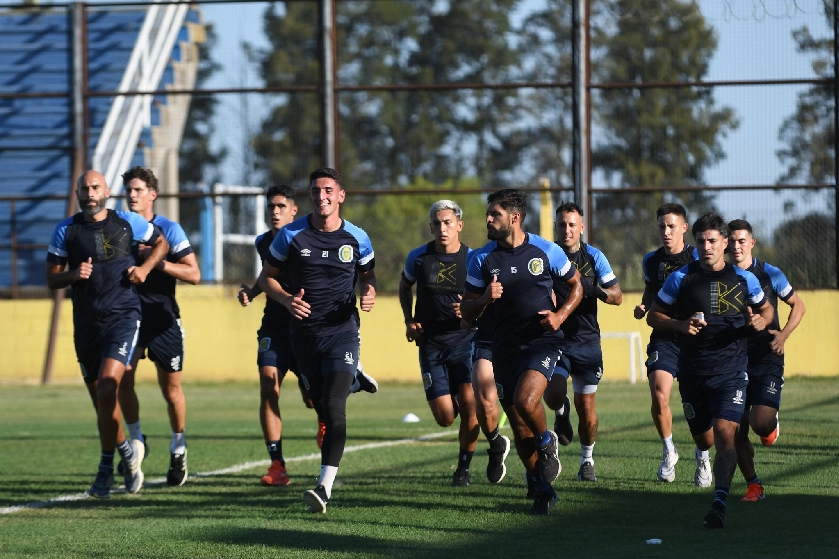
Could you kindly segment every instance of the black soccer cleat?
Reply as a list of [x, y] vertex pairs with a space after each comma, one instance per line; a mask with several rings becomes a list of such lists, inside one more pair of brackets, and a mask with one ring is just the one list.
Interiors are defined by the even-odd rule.
[[188, 476], [187, 457], [187, 450], [185, 449], [183, 454], [174, 453], [170, 455], [170, 463], [167, 475], [167, 484], [170, 486], [182, 486], [185, 482]]
[[725, 505], [715, 499], [704, 518], [704, 526], [708, 528], [723, 528], [725, 521], [725, 514], [726, 510]]
[[469, 472], [459, 469], [454, 472], [451, 483], [451, 487], [467, 487], [470, 485], [471, 479]]
[[594, 466], [591, 462], [587, 461], [581, 465], [579, 470], [577, 474], [577, 481], [596, 482], [597, 480], [594, 471]]
[[548, 515], [549, 511], [558, 500], [558, 496], [556, 492], [553, 488], [549, 488], [549, 491], [536, 492], [533, 504], [528, 513], [532, 515]]
[[495, 449], [491, 446], [487, 451], [489, 459], [486, 472], [488, 480], [492, 483], [496, 484], [502, 481], [506, 474], [505, 460], [510, 450], [510, 441], [507, 436], [499, 435], [495, 441], [500, 441], [499, 448]]
[[371, 376], [365, 373], [363, 365], [359, 362], [357, 370], [356, 378], [359, 384], [358, 391], [364, 391], [373, 394], [377, 392], [379, 387], [377, 381]]
[[552, 431], [548, 431], [550, 441], [545, 447], [537, 448], [538, 461], [537, 468], [542, 481], [549, 484], [556, 480], [561, 471], [561, 464], [558, 457], [557, 435]]
[[563, 446], [568, 446], [573, 440], [574, 430], [570, 420], [570, 403], [569, 398], [565, 396], [563, 405], [561, 406], [562, 412], [556, 412], [555, 415], [554, 430], [557, 436], [558, 442]]
[[325, 489], [322, 485], [318, 485], [315, 489], [305, 491], [303, 495], [304, 501], [308, 506], [309, 512], [316, 513], [325, 513], [329, 498], [326, 493]]
[[536, 479], [529, 472], [525, 472], [524, 476], [525, 478], [527, 491], [526, 496], [527, 499], [534, 499], [536, 495]]
[[100, 499], [108, 499], [110, 496], [110, 491], [113, 484], [113, 469], [106, 467], [100, 465], [94, 482], [88, 491], [88, 495]]

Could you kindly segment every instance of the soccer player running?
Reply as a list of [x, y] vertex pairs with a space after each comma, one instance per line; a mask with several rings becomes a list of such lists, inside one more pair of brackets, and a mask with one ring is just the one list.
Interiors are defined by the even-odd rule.
[[[260, 397], [259, 416], [264, 439], [271, 463], [266, 474], [259, 480], [262, 486], [285, 486], [291, 483], [285, 464], [282, 449], [282, 424], [279, 402], [282, 381], [289, 370], [298, 373], [292, 352], [289, 331], [291, 315], [284, 305], [267, 296], [262, 321], [257, 334], [258, 346], [257, 361], [260, 377]], [[256, 250], [263, 264], [267, 259], [270, 246], [280, 229], [293, 221], [297, 213], [294, 189], [285, 185], [271, 186], [266, 192], [266, 220], [270, 226], [270, 230], [256, 237], [255, 244]], [[257, 283], [251, 287], [243, 284], [238, 294], [238, 298], [243, 307], [249, 305], [262, 291]], [[281, 268], [278, 280], [287, 289], [285, 268]], [[305, 405], [313, 407], [305, 388], [301, 388]]]
[[[175, 294], [177, 279], [195, 285], [200, 282], [200, 272], [194, 252], [181, 225], [154, 213], [154, 203], [159, 191], [159, 181], [151, 170], [140, 166], [135, 166], [121, 176], [127, 194], [129, 209], [159, 228], [163, 233], [169, 245], [169, 253], [150, 272], [145, 282], [137, 286], [142, 312], [142, 320], [137, 344], [119, 388], [119, 400], [131, 440], [142, 440], [148, 453], [145, 436], [142, 432], [139, 413], [140, 407], [135, 388], [135, 377], [139, 360], [145, 358], [147, 349], [149, 358], [155, 365], [159, 387], [166, 402], [171, 430], [170, 459], [166, 480], [169, 486], [182, 486], [188, 474], [185, 432], [186, 403], [181, 383], [184, 354], [184, 333]], [[149, 248], [141, 247], [135, 256], [138, 262], [143, 262], [149, 254]]]
[[[559, 476], [561, 466], [558, 458], [556, 433], [547, 429], [547, 422], [541, 400], [560, 353], [561, 325], [581, 301], [582, 287], [579, 273], [560, 248], [553, 243], [523, 230], [522, 225], [526, 216], [527, 196], [519, 190], [505, 189], [489, 195], [486, 222], [489, 242], [471, 258], [461, 310], [464, 318], [471, 321], [477, 319], [486, 307], [492, 304], [492, 357], [499, 398], [513, 431], [517, 451], [528, 473], [538, 479], [531, 514], [547, 514], [558, 498], [550, 484]], [[567, 300], [554, 300], [554, 281], [567, 282], [571, 288]]]
[[710, 211], [694, 223], [692, 230], [700, 259], [670, 274], [647, 315], [647, 322], [651, 327], [683, 333], [679, 358], [679, 386], [684, 412], [692, 435], [698, 447], [704, 450], [714, 446], [716, 450], [714, 462], [715, 488], [714, 499], [704, 519], [704, 526], [712, 528], [723, 528], [730, 484], [737, 465], [735, 442], [736, 431], [743, 416], [748, 382], [747, 367], [746, 329], [761, 331], [772, 322], [773, 310], [754, 274], [725, 262], [724, 255], [729, 243], [729, 229], [722, 217]]
[[[309, 198], [313, 211], [283, 228], [274, 238], [258, 282], [265, 294], [283, 304], [291, 314], [290, 331], [293, 351], [302, 377], [318, 413], [326, 425], [326, 432], [323, 440], [321, 473], [315, 488], [305, 492], [303, 497], [311, 512], [324, 513], [332, 493], [332, 488], [346, 442], [346, 401], [358, 367], [360, 321], [356, 303], [355, 287], [359, 284], [361, 309], [368, 313], [375, 304], [376, 285], [373, 249], [368, 236], [363, 230], [340, 217], [340, 205], [345, 198], [341, 175], [332, 168], [320, 168], [310, 174]], [[284, 289], [277, 279], [281, 266], [287, 266], [289, 290]]]
[[[675, 480], [676, 474], [675, 466], [680, 458], [672, 438], [672, 413], [670, 407], [670, 398], [673, 384], [679, 373], [679, 333], [653, 328], [647, 350], [647, 373], [651, 396], [651, 415], [663, 445], [662, 458], [656, 477], [662, 482], [671, 482]], [[639, 320], [645, 317], [668, 275], [697, 259], [696, 249], [685, 243], [684, 236], [688, 227], [685, 208], [679, 204], [665, 203], [657, 209], [658, 232], [663, 246], [645, 255], [642, 264], [645, 287], [641, 302], [634, 310], [634, 317]], [[709, 453], [696, 447], [694, 453], [696, 465], [694, 482], [697, 487], [710, 487], [712, 480]]]
[[[747, 483], [747, 489], [743, 501], [752, 502], [764, 499], [764, 489], [755, 469], [754, 458], [754, 448], [749, 438], [750, 428], [758, 434], [763, 445], [770, 446], [777, 441], [779, 434], [779, 424], [778, 413], [781, 401], [781, 392], [784, 385], [784, 348], [785, 342], [801, 321], [806, 311], [804, 303], [794, 290], [781, 270], [752, 256], [752, 251], [756, 243], [750, 223], [744, 220], [734, 220], [729, 223], [731, 248], [730, 259], [735, 265], [754, 274], [759, 281], [765, 295], [774, 309], [774, 316], [767, 329], [747, 338], [748, 352], [748, 386], [744, 413], [736, 439], [738, 466]], [[780, 329], [777, 308], [779, 298], [791, 307], [785, 327]]]
[[[469, 471], [479, 432], [471, 374], [472, 370], [472, 330], [461, 330], [460, 302], [466, 279], [467, 259], [472, 250], [459, 240], [459, 234], [463, 227], [462, 210], [453, 200], [439, 200], [429, 208], [430, 228], [434, 240], [413, 250], [408, 254], [399, 285], [399, 299], [405, 323], [407, 341], [417, 343], [422, 378], [427, 401], [437, 424], [443, 427], [451, 426], [456, 416], [460, 415], [458, 464], [451, 481], [452, 486], [468, 487], [471, 480]], [[413, 304], [413, 287], [415, 283], [417, 287], [416, 309]]]
[[[50, 289], [61, 289], [72, 285], [74, 344], [81, 371], [97, 414], [97, 422], [102, 452], [95, 479], [88, 492], [93, 498], [108, 499], [113, 482], [114, 454], [117, 450], [125, 464], [124, 480], [126, 491], [137, 494], [145, 478], [140, 466], [145, 453], [142, 440], [127, 441], [123, 430], [118, 389], [134, 348], [141, 320], [140, 301], [134, 286], [144, 282], [151, 271], [167, 253], [169, 246], [160, 230], [137, 214], [106, 209], [106, 204], [110, 191], [102, 174], [94, 171], [87, 171], [77, 180], [77, 197], [83, 211], [59, 222], [51, 235], [46, 262], [46, 280]], [[136, 242], [151, 246], [152, 250], [142, 265], [136, 265], [131, 246]]]
[[[282, 449], [282, 423], [279, 402], [282, 381], [289, 369], [297, 376], [298, 370], [291, 346], [289, 327], [291, 316], [285, 307], [270, 297], [266, 297], [262, 323], [257, 333], [258, 347], [257, 360], [260, 376], [260, 398], [259, 415], [264, 438], [271, 463], [267, 473], [259, 479], [262, 486], [285, 486], [291, 483], [285, 464]], [[267, 259], [270, 247], [278, 231], [293, 220], [297, 213], [294, 190], [286, 185], [271, 186], [266, 192], [266, 221], [271, 229], [255, 238], [255, 248], [262, 262]], [[256, 282], [253, 286], [242, 285], [237, 297], [241, 305], [246, 308], [262, 291]], [[378, 387], [374, 379], [365, 375], [359, 363], [359, 370], [356, 383], [367, 392], [375, 392]], [[298, 384], [305, 406], [311, 410], [314, 406], [301, 378], [298, 377]], [[326, 425], [318, 418], [317, 444], [321, 448]], [[284, 288], [288, 289], [286, 272], [283, 266], [278, 279]]]
[[[583, 288], [583, 298], [579, 305], [560, 327], [564, 335], [560, 345], [562, 354], [545, 392], [545, 402], [555, 413], [554, 428], [560, 444], [567, 446], [573, 440], [573, 428], [570, 421], [570, 404], [567, 394], [567, 378], [571, 375], [574, 394], [574, 404], [579, 419], [578, 426], [581, 448], [580, 468], [576, 480], [596, 482], [593, 452], [598, 426], [595, 404], [596, 391], [603, 373], [603, 362], [599, 325], [597, 319], [597, 301], [619, 306], [622, 302], [622, 291], [606, 257], [600, 250], [581, 241], [581, 236], [584, 230], [583, 211], [579, 205], [570, 202], [562, 204], [557, 208], [555, 226], [556, 243], [561, 247], [570, 261], [574, 263], [581, 276]], [[559, 284], [560, 300], [567, 297], [568, 285]]]

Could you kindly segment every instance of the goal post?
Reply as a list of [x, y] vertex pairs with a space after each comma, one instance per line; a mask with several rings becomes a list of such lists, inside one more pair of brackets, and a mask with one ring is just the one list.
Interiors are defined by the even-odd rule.
[[642, 339], [640, 332], [635, 331], [633, 332], [601, 332], [601, 338], [608, 339], [623, 339], [628, 342], [629, 366], [629, 375], [631, 384], [636, 384], [639, 373], [643, 375], [644, 365], [644, 356]]

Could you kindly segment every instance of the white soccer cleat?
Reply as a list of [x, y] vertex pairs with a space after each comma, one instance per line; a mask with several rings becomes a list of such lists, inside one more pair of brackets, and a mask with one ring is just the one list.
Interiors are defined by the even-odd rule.
[[665, 450], [663, 451], [662, 460], [657, 475], [659, 481], [666, 482], [674, 482], [676, 473], [675, 470], [675, 466], [679, 459], [679, 456], [674, 446], [672, 453]]
[[702, 458], [702, 452], [696, 447], [695, 452], [696, 469], [695, 471], [694, 482], [697, 487], [707, 488], [711, 486], [712, 480], [712, 473], [710, 461], [710, 458]]

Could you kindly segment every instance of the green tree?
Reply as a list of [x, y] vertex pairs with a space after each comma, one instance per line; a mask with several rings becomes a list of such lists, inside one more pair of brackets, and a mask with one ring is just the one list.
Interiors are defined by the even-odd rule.
[[[343, 92], [339, 96], [340, 166], [348, 185], [374, 189], [408, 185], [420, 176], [438, 183], [457, 177], [477, 176], [486, 184], [514, 180], [511, 173], [519, 164], [518, 152], [523, 149], [512, 133], [521, 121], [515, 90], [460, 90], [454, 91]], [[338, 4], [337, 21], [339, 82], [344, 85], [373, 85], [467, 83], [497, 83], [511, 80], [517, 73], [518, 61], [510, 15], [521, 0], [465, 1], [447, 3], [372, 0]], [[319, 102], [315, 94], [282, 95], [254, 141], [262, 167], [270, 178], [303, 177], [320, 161]], [[319, 83], [317, 23], [317, 6], [313, 3], [288, 3], [283, 9], [272, 5], [265, 13], [265, 28], [271, 47], [255, 54], [267, 86]]]
[[[739, 124], [731, 108], [715, 106], [712, 89], [699, 87], [673, 87], [648, 89], [605, 89], [595, 95], [592, 102], [595, 141], [592, 150], [592, 163], [595, 175], [604, 177], [608, 184], [630, 187], [696, 186], [698, 190], [673, 196], [660, 193], [601, 195], [594, 199], [595, 242], [609, 257], [613, 268], [626, 287], [642, 287], [639, 255], [659, 245], [654, 226], [656, 208], [665, 201], [680, 201], [696, 216], [712, 208], [711, 198], [700, 190], [705, 183], [704, 170], [725, 157], [720, 141]], [[600, 25], [592, 28], [592, 73], [595, 81], [641, 83], [698, 81], [706, 76], [711, 58], [717, 46], [715, 33], [693, 3], [683, 0], [612, 0], [601, 5], [605, 9], [594, 16]]]
[[814, 212], [804, 217], [790, 220], [779, 226], [774, 233], [773, 261], [785, 274], [795, 289], [837, 288], [836, 235], [836, 224], [834, 216]]
[[[479, 248], [487, 242], [485, 222], [486, 206], [485, 197], [479, 194], [441, 195], [430, 192], [417, 194], [393, 195], [350, 195], [342, 208], [342, 215], [351, 222], [363, 228], [369, 235], [375, 251], [378, 291], [385, 293], [397, 293], [400, 275], [409, 251], [433, 239], [429, 226], [430, 220], [428, 212], [431, 205], [440, 198], [451, 198], [463, 208], [464, 228], [460, 236], [461, 241], [471, 248]], [[420, 178], [408, 186], [411, 190], [426, 190], [464, 188], [477, 188], [479, 182], [476, 178], [461, 180], [457, 186], [453, 180], [440, 185]]]
[[[776, 154], [787, 167], [783, 175], [778, 179], [780, 183], [821, 183], [830, 184], [835, 182], [836, 133], [834, 123], [835, 100], [832, 83], [812, 85], [799, 95], [795, 113], [784, 120], [779, 131], [779, 138], [784, 145]], [[820, 78], [834, 78], [836, 70], [833, 63], [833, 35], [820, 38], [814, 37], [808, 27], [804, 26], [793, 32], [798, 52], [812, 57], [811, 66], [814, 74]], [[828, 26], [832, 29], [833, 13], [833, 2], [823, 2]]]

